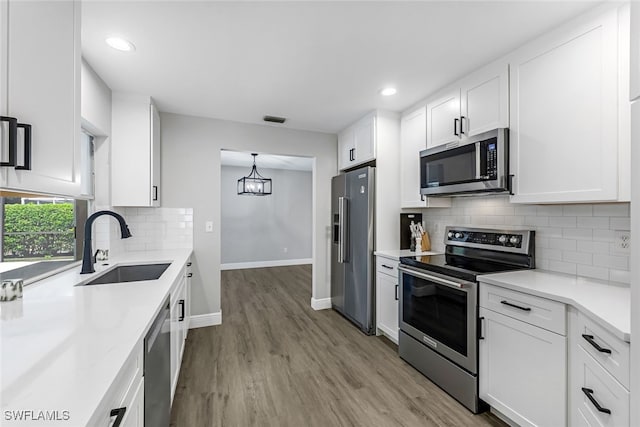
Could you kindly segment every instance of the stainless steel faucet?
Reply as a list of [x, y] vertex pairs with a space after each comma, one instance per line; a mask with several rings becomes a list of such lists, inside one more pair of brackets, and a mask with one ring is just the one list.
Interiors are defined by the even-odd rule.
[[88, 217], [85, 223], [84, 233], [84, 237], [83, 260], [81, 274], [95, 273], [94, 262], [92, 255], [92, 224], [97, 218], [103, 215], [110, 215], [118, 220], [121, 230], [121, 238], [125, 239], [132, 236], [126, 223], [123, 217], [114, 211], [103, 210], [94, 213]]

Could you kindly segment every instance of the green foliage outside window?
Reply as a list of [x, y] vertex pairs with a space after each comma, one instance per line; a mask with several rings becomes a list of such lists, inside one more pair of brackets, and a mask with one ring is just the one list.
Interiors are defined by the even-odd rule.
[[6, 204], [4, 222], [5, 226], [3, 247], [4, 259], [21, 258], [56, 258], [73, 256], [75, 243], [74, 234], [74, 205], [70, 203], [63, 203], [59, 204]]

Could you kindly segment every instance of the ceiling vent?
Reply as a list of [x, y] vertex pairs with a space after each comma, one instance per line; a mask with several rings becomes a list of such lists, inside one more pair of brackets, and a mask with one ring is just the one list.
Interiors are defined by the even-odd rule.
[[263, 120], [266, 122], [270, 122], [274, 123], [283, 124], [286, 120], [286, 118], [274, 116], [267, 115], [263, 117]]

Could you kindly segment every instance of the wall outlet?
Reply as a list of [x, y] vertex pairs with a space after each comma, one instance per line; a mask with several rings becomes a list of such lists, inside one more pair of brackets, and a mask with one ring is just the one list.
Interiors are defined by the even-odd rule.
[[288, 252], [288, 248], [286, 247], [284, 247], [283, 250], [284, 253], [287, 253]]
[[207, 221], [205, 224], [205, 232], [213, 232], [213, 222], [211, 221]]
[[614, 233], [614, 252], [620, 254], [630, 254], [631, 236], [630, 231], [625, 231], [615, 230]]

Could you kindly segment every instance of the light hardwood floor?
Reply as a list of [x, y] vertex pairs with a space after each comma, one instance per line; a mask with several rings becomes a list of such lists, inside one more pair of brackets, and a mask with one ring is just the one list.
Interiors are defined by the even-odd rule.
[[197, 329], [189, 332], [171, 417], [171, 427], [246, 426], [365, 426], [369, 427], [404, 426], [503, 426], [498, 419], [487, 413], [475, 416], [397, 356], [396, 347], [384, 338], [366, 336], [333, 310], [314, 311], [310, 308], [311, 288], [311, 266], [293, 266], [222, 272], [222, 301], [223, 325]]

